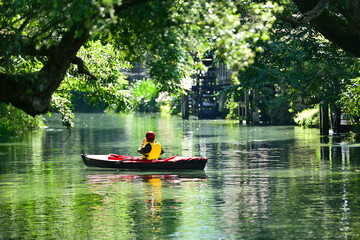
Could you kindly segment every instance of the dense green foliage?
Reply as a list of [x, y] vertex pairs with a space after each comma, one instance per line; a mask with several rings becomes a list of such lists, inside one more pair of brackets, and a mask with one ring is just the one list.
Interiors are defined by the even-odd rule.
[[360, 109], [360, 77], [352, 79], [351, 80], [349, 84], [348, 84], [342, 93], [340, 101], [339, 101], [342, 105], [344, 110], [348, 115], [350, 117], [350, 121], [353, 123], [359, 123]]
[[301, 126], [306, 127], [319, 127], [319, 107], [317, 106], [314, 108], [304, 109], [304, 110], [296, 114], [296, 116], [294, 119], [295, 123]]
[[134, 109], [140, 112], [157, 112], [160, 110], [160, 106], [156, 100], [158, 98], [159, 94], [159, 89], [152, 79], [145, 79], [143, 80], [134, 82], [131, 86], [130, 90], [132, 94], [132, 101], [134, 105]]
[[339, 104], [341, 104], [343, 112], [346, 114], [347, 118], [353, 126], [352, 132], [355, 133], [355, 138], [360, 138], [360, 77], [352, 79], [351, 80], [350, 82], [343, 91], [341, 95], [341, 99], [339, 100]]
[[[102, 103], [104, 107], [114, 107], [119, 111], [126, 111], [137, 105], [133, 100], [143, 102], [130, 94], [128, 82], [120, 70], [126, 70], [135, 62], [146, 66], [159, 92], [179, 93], [189, 88], [188, 80], [198, 66], [194, 59], [198, 59], [211, 49], [218, 61], [225, 61], [234, 72], [239, 72], [237, 85], [234, 89], [256, 89], [260, 93], [252, 99], [254, 111], [260, 109], [278, 123], [279, 119], [290, 118], [284, 115], [291, 105], [293, 114], [302, 108], [322, 102], [327, 103], [336, 114], [340, 113], [339, 99], [342, 91], [346, 88], [347, 94], [356, 94], [356, 88], [345, 86], [358, 76], [358, 61], [325, 39], [318, 31], [358, 57], [357, 43], [352, 45], [351, 36], [356, 40], [357, 19], [353, 18], [359, 9], [352, 1], [347, 0], [341, 3], [328, 2], [317, 8], [315, 2], [308, 0], [279, 1], [275, 4], [270, 2], [249, 0], [237, 1], [182, 0], [170, 1], [151, 0], [103, 1], [87, 1], [77, 2], [65, 0], [45, 1], [33, 1], [15, 0], [11, 1], [0, 1], [0, 97], [0, 101], [11, 104], [32, 115], [48, 112], [51, 108], [63, 114], [63, 124], [71, 129], [72, 109], [71, 101], [79, 94], [93, 103]], [[318, 9], [314, 16], [295, 19], [293, 13], [309, 11], [313, 8]], [[342, 104], [348, 109], [354, 103], [343, 100]], [[272, 29], [276, 13], [280, 17]], [[339, 36], [344, 36], [344, 41], [339, 41]], [[314, 28], [307, 24], [311, 20]], [[300, 9], [295, 9], [294, 2]]]
[[53, 109], [61, 113], [63, 122], [66, 127], [71, 128], [73, 116], [72, 109], [72, 105], [71, 101], [77, 96], [88, 101], [91, 104], [103, 103], [105, 108], [110, 106], [111, 104], [116, 106], [117, 110], [124, 111], [130, 108], [129, 95], [127, 88], [128, 83], [122, 71], [127, 70], [130, 66], [128, 62], [124, 60], [124, 55], [110, 44], [103, 44], [99, 41], [89, 41], [85, 46], [80, 49], [77, 56], [87, 63], [87, 70], [91, 76], [79, 74], [76, 65], [72, 66], [69, 70], [65, 79], [54, 93], [52, 99], [52, 105]]
[[1, 99], [23, 109], [31, 115], [48, 112], [49, 108], [48, 99], [52, 98], [52, 108], [62, 113], [64, 125], [71, 127], [72, 116], [70, 100], [74, 94], [84, 93], [91, 102], [102, 101], [106, 106], [115, 105], [118, 110], [127, 110], [130, 105], [127, 84], [120, 71], [135, 62], [144, 64], [160, 90], [175, 93], [188, 87], [187, 81], [196, 67], [192, 58], [199, 57], [210, 49], [214, 49], [217, 55], [226, 58], [229, 65], [238, 69], [249, 64], [255, 54], [250, 47], [252, 43], [267, 39], [267, 31], [271, 26], [277, 6], [271, 3], [259, 4], [251, 1], [235, 2], [230, 0], [222, 1], [193, 0], [187, 1], [140, 1], [136, 0], [122, 1], [84, 1], [80, 3], [69, 1], [29, 1], [18, 0], [7, 2], [1, 1], [0, 36], [0, 47], [5, 50], [0, 54], [0, 66], [3, 82], [3, 92], [10, 84], [14, 90], [12, 94]]
[[38, 128], [40, 126], [44, 126], [44, 122], [42, 117], [38, 116], [34, 117], [30, 116], [23, 111], [16, 108], [10, 105], [0, 103], [0, 136], [15, 134]]
[[[255, 47], [263, 50], [255, 58], [254, 64], [248, 67], [238, 75], [239, 82], [238, 89], [255, 89], [260, 93], [252, 100], [253, 105], [261, 109], [272, 118], [276, 118], [280, 114], [278, 110], [282, 104], [284, 113], [289, 109], [292, 115], [303, 109], [320, 103], [321, 102], [328, 104], [333, 111], [335, 111], [340, 108], [339, 101], [341, 94], [351, 79], [359, 75], [359, 60], [350, 56], [329, 42], [316, 32], [309, 26], [294, 30], [284, 21], [278, 20], [274, 26], [270, 36], [270, 41], [262, 42], [258, 42]], [[238, 91], [233, 86], [231, 89]]]

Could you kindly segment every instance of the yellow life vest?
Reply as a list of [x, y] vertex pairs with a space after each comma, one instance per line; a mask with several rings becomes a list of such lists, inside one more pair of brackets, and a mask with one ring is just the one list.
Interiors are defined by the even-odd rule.
[[155, 141], [156, 142], [148, 142], [143, 146], [146, 146], [146, 144], [150, 144], [152, 148], [150, 152], [145, 154], [144, 154], [142, 158], [144, 159], [151, 160], [158, 159], [161, 153], [161, 145], [160, 143]]

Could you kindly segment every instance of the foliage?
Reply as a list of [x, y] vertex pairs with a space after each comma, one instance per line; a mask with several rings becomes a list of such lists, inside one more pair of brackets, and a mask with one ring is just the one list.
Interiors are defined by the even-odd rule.
[[[350, 118], [350, 122], [355, 123], [359, 121], [360, 111], [360, 77], [352, 79], [351, 78], [350, 84], [348, 84], [342, 93], [341, 98], [339, 102], [343, 106], [343, 110]], [[353, 116], [357, 116], [356, 118]]]
[[91, 77], [78, 74], [76, 70], [76, 66], [72, 66], [69, 70], [68, 74], [63, 83], [57, 90], [57, 92], [68, 92], [69, 90], [73, 90], [81, 92], [89, 99], [92, 104], [99, 100], [107, 105], [114, 104], [121, 110], [125, 110], [129, 107], [127, 98], [129, 97], [129, 93], [127, 89], [128, 82], [126, 80], [122, 70], [126, 70], [130, 67], [129, 63], [125, 61], [123, 53], [110, 44], [103, 44], [99, 41], [91, 41], [81, 48], [77, 56], [84, 60], [87, 64], [87, 70], [91, 73]]
[[44, 126], [43, 118], [40, 116], [32, 117], [27, 114], [23, 111], [16, 108], [10, 105], [0, 103], [0, 135], [17, 134], [15, 133], [23, 132], [34, 129], [38, 128], [40, 126]]
[[304, 110], [301, 112], [297, 113], [294, 119], [295, 123], [298, 125], [305, 127], [319, 127], [320, 121], [320, 116], [319, 109], [318, 105], [313, 108], [309, 108]]
[[[181, 115], [182, 113], [182, 95], [180, 94], [171, 94], [170, 93], [169, 98], [167, 103], [168, 109], [169, 107], [168, 112], [169, 113], [172, 115]], [[189, 114], [193, 114], [192, 109], [190, 108], [188, 109], [189, 113]], [[191, 98], [190, 93], [186, 93], [188, 94], [188, 98]]]
[[52, 102], [51, 102], [53, 110], [61, 114], [61, 120], [62, 124], [69, 130], [69, 133], [74, 125], [74, 124], [72, 120], [74, 119], [73, 107], [70, 100], [69, 101], [71, 92], [62, 92], [58, 91], [53, 94]]
[[350, 122], [353, 126], [352, 130], [354, 134], [354, 137], [358, 139], [360, 138], [360, 104], [360, 77], [352, 79], [351, 78], [350, 84], [348, 84], [344, 90], [341, 95], [341, 100], [340, 98], [339, 103], [342, 107], [342, 110], [345, 114]]
[[173, 95], [167, 92], [160, 92], [159, 86], [154, 79], [145, 79], [139, 80], [134, 82], [130, 85], [129, 90], [131, 94], [131, 98], [128, 99], [132, 104], [132, 109], [139, 112], [158, 112], [167, 109], [168, 112], [171, 107], [172, 103]]
[[144, 80], [137, 81], [132, 84], [130, 88], [134, 110], [141, 112], [157, 112], [160, 110], [160, 106], [158, 102], [155, 100], [158, 98], [159, 94], [159, 90], [154, 80], [150, 79], [142, 79]]
[[238, 69], [248, 64], [254, 56], [250, 44], [259, 40], [266, 40], [268, 31], [274, 18], [273, 13], [279, 8], [272, 3], [258, 4], [252, 1], [235, 2], [230, 0], [220, 1], [195, 0], [159, 1], [145, 1], [131, 0], [122, 2], [113, 0], [107, 1], [85, 1], [79, 2], [58, 0], [47, 2], [17, 0], [1, 2], [0, 35], [0, 46], [3, 50], [0, 56], [1, 93], [7, 92], [7, 86], [11, 86], [12, 95], [0, 94], [0, 101], [9, 102], [33, 115], [44, 113], [49, 110], [49, 99], [53, 93], [51, 107], [63, 114], [63, 123], [68, 127], [72, 126], [69, 100], [73, 99], [74, 93], [86, 96], [92, 102], [104, 102], [105, 106], [115, 105], [119, 111], [125, 111], [131, 107], [129, 94], [126, 81], [120, 70], [128, 67], [130, 62], [137, 62], [146, 65], [159, 90], [171, 93], [181, 92], [188, 87], [187, 81], [195, 69], [194, 57], [200, 57], [210, 49], [214, 49], [219, 57], [224, 58], [234, 68]]
[[82, 47], [77, 55], [87, 63], [87, 71], [92, 74], [90, 77], [78, 73], [76, 64], [69, 69], [66, 77], [58, 89], [54, 93], [52, 99], [52, 108], [62, 114], [62, 123], [70, 130], [73, 126], [72, 120], [74, 116], [72, 112], [73, 108], [71, 101], [77, 96], [88, 100], [91, 104], [95, 105], [101, 102], [106, 107], [114, 106], [119, 111], [125, 111], [131, 107], [129, 99], [129, 93], [127, 89], [127, 82], [124, 75], [121, 70], [125, 70], [129, 68], [129, 63], [125, 61], [122, 53], [116, 49], [110, 44], [103, 45], [100, 40], [96, 41], [90, 41], [83, 47]]
[[[2, 2], [0, 23], [1, 29], [0, 46], [3, 50], [0, 56], [0, 65], [2, 73], [2, 80], [12, 84], [12, 89], [19, 89], [16, 93], [6, 96], [0, 93], [1, 101], [10, 102], [33, 115], [46, 112], [49, 108], [47, 100], [60, 85], [60, 92], [80, 84], [77, 88], [89, 88], [90, 98], [94, 98], [96, 90], [109, 87], [110, 82], [118, 81], [119, 74], [115, 72], [113, 76], [103, 76], [104, 65], [95, 63], [103, 52], [96, 51], [82, 54], [99, 39], [105, 49], [105, 55], [109, 55], [105, 46], [112, 46], [116, 56], [126, 61], [142, 63], [147, 66], [151, 75], [159, 85], [161, 90], [172, 92], [182, 91], [184, 87], [183, 83], [193, 72], [194, 67], [193, 56], [200, 56], [210, 49], [215, 49], [219, 57], [229, 58], [228, 63], [234, 67], [239, 68], [248, 64], [254, 55], [249, 44], [267, 38], [267, 31], [271, 26], [277, 6], [271, 3], [257, 4], [252, 1], [244, 1], [235, 3], [231, 0], [219, 1], [196, 0], [158, 1], [142, 1], [136, 0], [122, 1], [88, 1], [76, 2], [59, 0], [47, 2], [17, 0]], [[87, 77], [63, 84], [65, 73], [69, 78], [69, 71]], [[116, 96], [121, 110], [127, 108], [124, 92]], [[95, 97], [107, 100], [113, 96], [100, 93]], [[20, 69], [22, 60], [26, 62], [27, 68], [25, 72]], [[6, 91], [9, 84], [3, 84], [1, 91]], [[19, 99], [20, 93], [26, 91], [26, 95]], [[89, 81], [88, 78], [94, 80], [94, 75], [99, 81]], [[43, 99], [42, 105], [36, 104]]]
[[322, 101], [330, 105], [332, 109], [337, 108], [341, 90], [348, 83], [350, 79], [358, 75], [359, 61], [342, 51], [337, 47], [326, 40], [316, 32], [309, 26], [303, 27], [295, 30], [285, 22], [278, 20], [275, 24], [270, 36], [270, 41], [262, 42], [259, 40], [254, 48], [259, 48], [263, 50], [256, 55], [254, 63], [243, 71], [239, 73], [238, 78], [240, 81], [239, 86], [248, 89], [256, 89], [260, 92], [260, 97], [252, 100], [270, 115], [277, 116], [271, 112], [277, 109], [275, 102], [279, 98], [293, 103], [293, 108], [299, 108], [295, 105], [310, 105], [317, 104]]
[[[239, 67], [245, 65], [253, 56], [249, 43], [265, 37], [274, 19], [273, 14], [278, 6], [268, 3], [264, 5], [246, 1], [235, 4], [232, 0], [218, 1], [194, 0], [186, 1], [181, 0], [177, 1], [153, 1], [119, 14], [123, 24], [113, 24], [110, 29], [119, 33], [113, 36], [117, 45], [122, 48], [135, 60], [146, 63], [150, 70], [150, 74], [160, 83], [165, 90], [173, 91], [181, 87], [181, 80], [192, 74], [192, 56], [202, 57], [209, 49], [215, 49], [217, 55], [224, 57], [232, 67]], [[240, 14], [240, 10], [245, 13]]]
[[175, 115], [176, 113], [174, 110], [174, 105], [175, 101], [173, 100], [179, 95], [168, 93], [170, 92], [160, 92], [158, 97], [156, 100], [156, 102], [160, 104], [160, 112], [162, 113], [171, 114]]
[[265, 114], [270, 117], [270, 123], [273, 125], [284, 125], [293, 124], [292, 118], [291, 120], [292, 115], [289, 110], [289, 97], [283, 94], [282, 94], [275, 97], [269, 99], [268, 102], [261, 101], [260, 104], [261, 104], [260, 109], [263, 109], [264, 113]]
[[[52, 107], [64, 114], [63, 120], [66, 126], [71, 127], [71, 118], [69, 101], [75, 93], [88, 97], [91, 102], [103, 101], [106, 106], [115, 105], [119, 111], [125, 111], [131, 108], [131, 99], [125, 79], [120, 70], [128, 67], [130, 63], [138, 62], [146, 65], [159, 90], [171, 93], [181, 92], [188, 88], [187, 81], [197, 66], [194, 60], [199, 58], [212, 49], [219, 60], [225, 60], [233, 71], [246, 70], [237, 75], [241, 81], [239, 86], [249, 89], [257, 89], [266, 96], [261, 103], [270, 103], [277, 97], [295, 102], [311, 105], [324, 101], [334, 108], [338, 107], [339, 94], [349, 80], [358, 76], [358, 61], [328, 42], [308, 25], [304, 24], [296, 29], [280, 20], [276, 22], [274, 30], [270, 33], [274, 20], [274, 16], [281, 8], [278, 4], [262, 1], [245, 0], [241, 1], [224, 0], [220, 1], [198, 0], [154, 1], [140, 0], [118, 1], [112, 0], [104, 1], [88, 0], [77, 2], [66, 0], [42, 1], [28, 0], [0, 1], [0, 46], [2, 50], [0, 54], [0, 101], [13, 104], [32, 115], [48, 112], [50, 98], [53, 93]], [[346, 4], [357, 10], [348, 0], [345, 5], [329, 3], [330, 7], [323, 12], [324, 15], [336, 18], [342, 17], [332, 32], [357, 25], [347, 23], [354, 13], [349, 12]], [[290, 1], [276, 1], [283, 5], [287, 16], [293, 16], [293, 6]], [[292, 1], [302, 10], [310, 7], [315, 3], [308, 1]], [[267, 89], [270, 84], [276, 91], [268, 94]], [[325, 19], [320, 17], [312, 21], [320, 24]], [[346, 47], [347, 42], [339, 46]]]
[[239, 103], [235, 101], [233, 97], [229, 98], [228, 98], [226, 102], [226, 107], [229, 111], [229, 112], [226, 117], [226, 119], [239, 119], [238, 112]]

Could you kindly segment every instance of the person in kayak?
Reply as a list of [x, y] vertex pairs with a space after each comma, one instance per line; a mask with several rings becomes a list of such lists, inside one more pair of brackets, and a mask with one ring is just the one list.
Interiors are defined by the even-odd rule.
[[160, 143], [156, 141], [155, 140], [155, 135], [153, 131], [148, 131], [146, 134], [146, 138], [143, 139], [143, 143], [139, 148], [137, 152], [141, 154], [143, 159], [150, 160], [158, 159], [160, 155], [164, 153]]

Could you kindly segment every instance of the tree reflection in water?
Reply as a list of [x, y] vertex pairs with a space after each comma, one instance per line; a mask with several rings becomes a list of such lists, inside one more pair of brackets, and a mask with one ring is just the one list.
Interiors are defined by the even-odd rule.
[[[97, 228], [101, 233], [107, 230], [103, 228], [110, 225], [115, 221], [107, 218], [113, 218], [114, 213], [110, 213], [109, 209], [116, 211], [118, 208], [118, 217], [122, 219], [122, 230], [126, 229], [130, 232], [120, 231], [125, 236], [133, 231], [127, 228], [133, 224], [137, 225], [136, 229], [137, 235], [154, 238], [165, 231], [170, 234], [176, 231], [176, 216], [181, 214], [181, 205], [187, 201], [186, 197], [182, 198], [177, 194], [164, 196], [164, 188], [187, 189], [206, 187], [207, 183], [207, 177], [204, 171], [192, 171], [192, 172], [180, 174], [142, 174], [96, 173], [87, 175], [90, 192], [100, 196], [102, 200], [94, 209], [95, 219], [98, 224]], [[163, 221], [167, 221], [166, 225]]]

